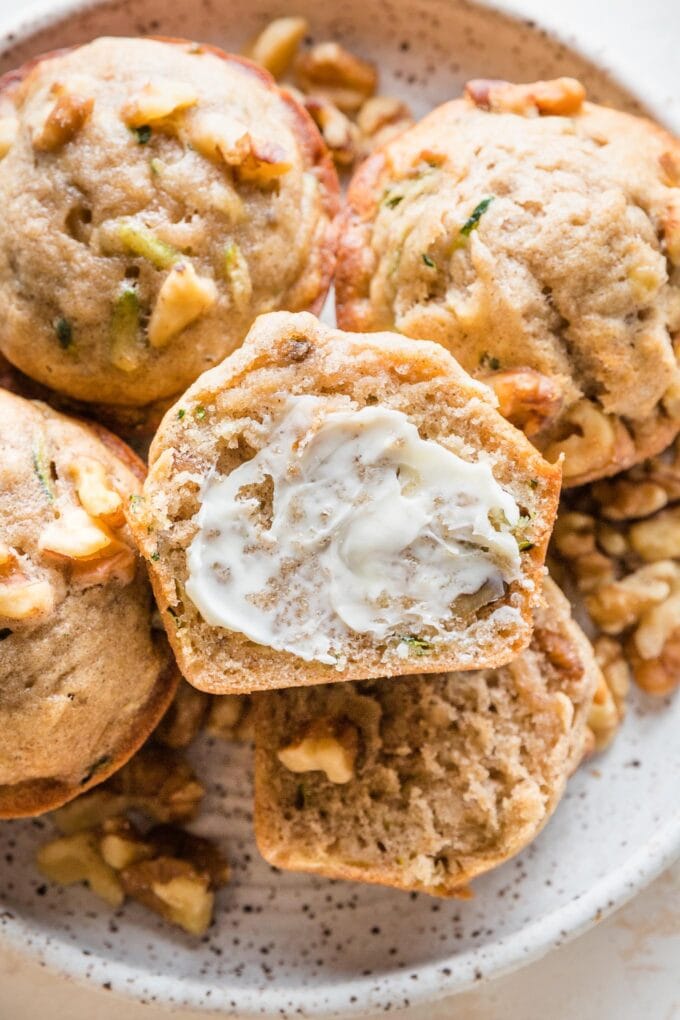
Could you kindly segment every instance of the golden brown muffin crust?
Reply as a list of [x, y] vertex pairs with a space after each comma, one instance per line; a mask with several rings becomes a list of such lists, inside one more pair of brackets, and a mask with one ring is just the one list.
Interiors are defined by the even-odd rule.
[[0, 495], [2, 502], [0, 529], [0, 732], [0, 818], [39, 813], [65, 801], [105, 778], [128, 759], [153, 729], [172, 698], [178, 675], [164, 637], [151, 629], [152, 601], [145, 570], [135, 551], [124, 520], [123, 503], [140, 490], [145, 466], [120, 440], [102, 428], [67, 418], [46, 407], [0, 391]]
[[680, 323], [680, 143], [652, 122], [585, 102], [580, 84], [563, 78], [557, 82], [520, 86], [492, 82], [470, 83], [467, 96], [441, 106], [366, 161], [353, 178], [342, 223], [336, 286], [338, 321], [343, 328], [367, 330], [394, 328], [412, 337], [435, 340], [448, 347], [468, 372], [496, 387], [503, 413], [526, 431], [550, 460], [565, 451], [564, 484], [578, 484], [619, 471], [664, 448], [680, 428], [680, 376], [674, 346]]
[[239, 344], [256, 314], [277, 307], [320, 309], [333, 271], [338, 184], [332, 162], [311, 117], [261, 69], [244, 59], [183, 40], [99, 39], [85, 46], [44, 56], [0, 80], [0, 113], [17, 123], [16, 135], [0, 164], [0, 195], [11, 214], [0, 228], [0, 289], [8, 309], [0, 335], [0, 348], [17, 367], [43, 384], [77, 399], [100, 404], [143, 406], [173, 395]]

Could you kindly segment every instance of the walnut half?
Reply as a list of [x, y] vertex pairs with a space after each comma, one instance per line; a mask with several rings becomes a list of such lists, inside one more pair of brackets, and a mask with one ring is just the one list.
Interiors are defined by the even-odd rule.
[[356, 759], [358, 751], [358, 731], [352, 724], [344, 720], [332, 720], [325, 717], [314, 721], [305, 728], [300, 738], [278, 751], [277, 756], [280, 762], [289, 770], [296, 773], [302, 773], [310, 771], [323, 771], [329, 781], [338, 784], [345, 784], [353, 778]]

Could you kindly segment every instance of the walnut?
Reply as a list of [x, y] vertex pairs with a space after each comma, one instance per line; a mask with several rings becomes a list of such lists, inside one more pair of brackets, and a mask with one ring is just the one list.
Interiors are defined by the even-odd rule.
[[640, 622], [644, 614], [654, 607], [665, 601], [671, 593], [675, 569], [673, 563], [657, 563], [637, 570], [621, 579], [601, 586], [587, 597], [586, 604], [589, 612], [595, 622], [606, 634], [620, 634], [628, 628]]
[[515, 84], [501, 80], [481, 79], [473, 80], [467, 83], [465, 89], [466, 96], [478, 107], [495, 112], [508, 112], [523, 115], [556, 115], [569, 116], [579, 113], [587, 92], [582, 84], [574, 78], [562, 77], [557, 79], [524, 84]]
[[276, 78], [280, 78], [289, 68], [309, 28], [307, 20], [301, 17], [282, 17], [272, 20], [255, 40], [247, 50], [245, 55], [266, 69]]
[[205, 793], [204, 787], [197, 779], [190, 765], [180, 756], [164, 749], [147, 745], [105, 783], [107, 790], [124, 797], [127, 807], [141, 811], [159, 822], [187, 821], [195, 816]]
[[171, 705], [154, 733], [154, 739], [158, 742], [169, 748], [176, 750], [186, 747], [194, 740], [200, 730], [209, 708], [210, 700], [209, 695], [197, 690], [187, 683], [183, 681], [179, 687]]
[[174, 924], [197, 936], [203, 935], [209, 926], [212, 916], [215, 895], [209, 888], [209, 877], [200, 872], [188, 862], [173, 858], [159, 857], [152, 860], [142, 860], [120, 871], [120, 880], [125, 893]]
[[628, 538], [630, 545], [643, 561], [650, 562], [671, 558], [680, 558], [680, 505], [662, 511], [649, 519], [637, 522], [630, 527], [628, 533]]
[[117, 907], [122, 904], [124, 897], [123, 887], [115, 870], [103, 860], [99, 852], [96, 833], [85, 831], [59, 837], [42, 846], [37, 853], [37, 865], [41, 873], [48, 879], [61, 885], [69, 885], [83, 881], [87, 882], [91, 890], [112, 906]]
[[94, 99], [90, 97], [83, 98], [66, 91], [61, 85], [55, 85], [53, 91], [57, 98], [41, 127], [32, 134], [32, 144], [34, 149], [39, 152], [53, 152], [72, 140], [82, 127], [90, 116], [94, 105]]
[[211, 698], [206, 728], [208, 732], [222, 739], [228, 740], [249, 741], [254, 738], [252, 699], [247, 695], [218, 695]]
[[343, 720], [334, 720], [323, 718], [314, 721], [305, 728], [300, 738], [278, 751], [277, 756], [280, 762], [292, 772], [323, 771], [331, 783], [342, 784], [349, 782], [353, 777], [355, 763], [358, 751], [358, 731], [353, 725]]
[[298, 57], [294, 66], [296, 84], [306, 93], [318, 95], [332, 103], [344, 112], [356, 112], [363, 105], [364, 101], [375, 93], [377, 82], [377, 73], [373, 65], [355, 56], [335, 42], [320, 43]]
[[80, 503], [84, 510], [93, 517], [102, 519], [109, 527], [116, 528], [121, 527], [125, 522], [122, 498], [113, 486], [106, 469], [102, 463], [94, 458], [83, 456], [68, 465], [66, 472], [73, 480]]
[[208, 277], [199, 276], [190, 262], [180, 261], [170, 269], [159, 290], [148, 327], [148, 336], [150, 345], [157, 349], [165, 347], [173, 337], [211, 309], [217, 299], [217, 291], [214, 281]]
[[626, 650], [636, 683], [648, 694], [659, 696], [670, 694], [680, 684], [680, 625], [668, 633], [659, 654], [652, 658], [643, 658], [639, 651], [635, 634], [627, 641]]
[[278, 144], [254, 137], [242, 122], [223, 113], [197, 111], [187, 122], [184, 130], [191, 145], [208, 158], [224, 163], [231, 168], [238, 179], [260, 185], [267, 185], [290, 170], [292, 164], [286, 151]]
[[313, 95], [304, 99], [304, 105], [319, 128], [326, 144], [337, 166], [349, 166], [357, 159], [360, 135], [357, 126], [333, 104], [320, 97]]
[[209, 841], [168, 825], [157, 826], [143, 835], [127, 817], [115, 816], [93, 827], [54, 839], [40, 849], [37, 859], [40, 870], [51, 880], [63, 885], [85, 880], [94, 891], [113, 906], [120, 907], [126, 894], [193, 934], [202, 935], [211, 921], [214, 898], [213, 891], [225, 885], [230, 876], [228, 863], [219, 849]]
[[483, 377], [483, 381], [493, 389], [498, 399], [500, 413], [529, 437], [533, 436], [554, 419], [559, 412], [562, 402], [561, 390], [557, 384], [548, 377], [530, 368], [517, 368], [504, 371], [494, 372]]
[[385, 96], [375, 96], [367, 100], [362, 106], [357, 115], [357, 125], [363, 137], [361, 148], [361, 155], [367, 155], [414, 124], [414, 119], [408, 106], [396, 98]]
[[133, 824], [125, 817], [114, 817], [104, 821], [99, 834], [99, 852], [102, 858], [108, 865], [116, 870], [120, 870], [141, 860], [150, 858], [154, 853], [154, 848], [151, 843], [143, 838]]
[[625, 461], [633, 452], [633, 443], [629, 434], [619, 419], [606, 413], [588, 399], [582, 398], [565, 413], [565, 424], [572, 427], [572, 432], [565, 438], [551, 441], [543, 452], [548, 461], [554, 462], [564, 453], [563, 478], [566, 485], [581, 485], [592, 475], [608, 464]]
[[55, 599], [55, 593], [49, 581], [41, 580], [21, 579], [0, 584], [0, 616], [13, 620], [35, 619], [49, 615], [54, 607]]
[[39, 538], [38, 546], [41, 551], [54, 554], [72, 560], [82, 560], [104, 554], [111, 546], [114, 540], [110, 532], [103, 524], [96, 520], [81, 507], [75, 506], [67, 506], [56, 519], [45, 528]]
[[195, 105], [199, 97], [194, 87], [184, 82], [162, 78], [148, 81], [136, 95], [130, 98], [121, 111], [122, 117], [126, 124], [133, 128], [153, 124]]
[[593, 487], [592, 495], [600, 506], [602, 516], [610, 520], [619, 521], [640, 517], [645, 517], [664, 507], [668, 501], [667, 493], [663, 486], [653, 481], [637, 480], [623, 476], [596, 483]]

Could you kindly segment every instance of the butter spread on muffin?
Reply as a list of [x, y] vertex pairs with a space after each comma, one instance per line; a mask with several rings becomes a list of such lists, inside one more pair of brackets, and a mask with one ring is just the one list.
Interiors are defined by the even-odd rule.
[[203, 375], [165, 416], [151, 449], [150, 471], [141, 500], [129, 508], [130, 525], [145, 557], [167, 630], [185, 677], [201, 690], [228, 693], [412, 672], [413, 658], [426, 655], [430, 672], [508, 662], [530, 639], [532, 609], [539, 597], [545, 548], [555, 511], [560, 475], [495, 409], [492, 391], [469, 378], [442, 347], [389, 334], [346, 334], [323, 326], [310, 314], [275, 313], [258, 318], [242, 347], [218, 367]]
[[[187, 593], [207, 622], [242, 632], [255, 642], [334, 665], [351, 630], [385, 640], [403, 631], [428, 629], [430, 641], [449, 640], [442, 624], [461, 595], [481, 606], [502, 597], [505, 584], [520, 577], [520, 554], [515, 533], [521, 516], [516, 501], [495, 480], [489, 463], [467, 461], [432, 440], [424, 440], [403, 412], [378, 406], [327, 412], [324, 399], [309, 395], [287, 398], [259, 453], [227, 476], [211, 475], [204, 486], [196, 536], [188, 551]], [[271, 517], [263, 520], [256, 491], [266, 484], [272, 486]]]

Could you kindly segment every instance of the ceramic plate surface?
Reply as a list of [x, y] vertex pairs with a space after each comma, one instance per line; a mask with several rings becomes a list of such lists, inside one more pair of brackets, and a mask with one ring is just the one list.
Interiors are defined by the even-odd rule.
[[[590, 926], [653, 878], [680, 850], [677, 791], [680, 787], [680, 702], [652, 702], [636, 696], [622, 732], [609, 753], [578, 772], [552, 822], [527, 852], [474, 884], [475, 898], [469, 902], [439, 901], [423, 896], [276, 872], [259, 858], [251, 830], [251, 749], [206, 738], [191, 752], [200, 774], [209, 780], [208, 805], [196, 831], [225, 840], [233, 864], [234, 882], [218, 896], [215, 925], [198, 945], [132, 903], [113, 913], [83, 889], [45, 887], [32, 863], [36, 847], [51, 834], [50, 822], [41, 819], [0, 824], [0, 930], [10, 943], [65, 973], [142, 999], [242, 1015], [317, 1016], [359, 1011], [370, 1014], [440, 997], [521, 965]], [[44, 16], [14, 30], [4, 39], [0, 70], [11, 68], [33, 54], [107, 33], [186, 36], [236, 49], [271, 17], [288, 11], [308, 15], [315, 38], [336, 38], [381, 65], [383, 92], [403, 96], [418, 114], [458, 93], [466, 78], [482, 76], [527, 80], [567, 73], [583, 78], [592, 98], [636, 110], [636, 99], [595, 65], [530, 22], [516, 21], [497, 11], [454, 0], [346, 0], [337, 4], [308, 0], [231, 0], [230, 4], [209, 0], [132, 0], [90, 7], [38, 0]], [[662, 97], [649, 96], [644, 101], [659, 106]]]

